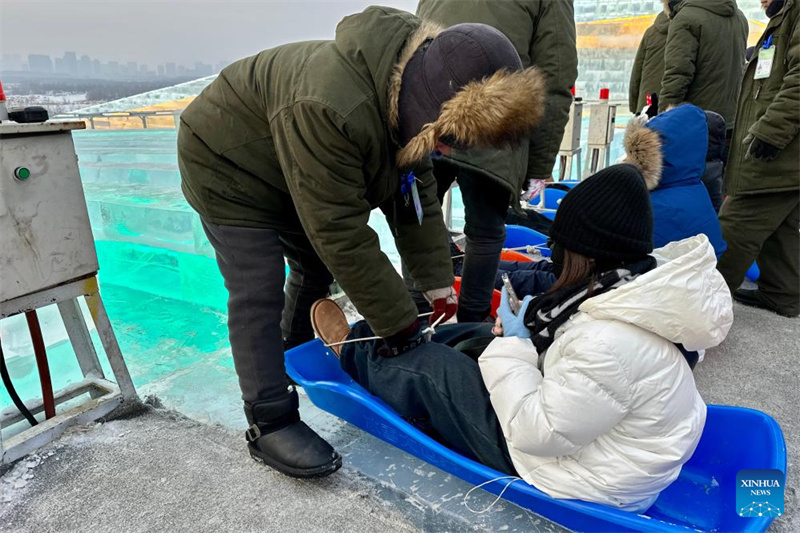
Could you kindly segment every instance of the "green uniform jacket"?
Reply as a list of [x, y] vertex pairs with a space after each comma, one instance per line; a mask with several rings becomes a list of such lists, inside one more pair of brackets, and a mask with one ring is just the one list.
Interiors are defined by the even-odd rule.
[[737, 99], [745, 64], [745, 53], [747, 45], [748, 23], [742, 12], [737, 8], [735, 0], [684, 0], [676, 6], [669, 27], [665, 55], [665, 71], [659, 96], [659, 106], [662, 111], [672, 104], [691, 103], [705, 110], [713, 111], [723, 116], [729, 129], [734, 125]]
[[529, 148], [512, 150], [474, 149], [465, 152], [454, 151], [449, 158], [459, 166], [484, 174], [508, 189], [513, 202], [517, 201], [520, 192], [524, 187], [526, 179], [550, 179], [567, 120], [572, 98], [570, 90], [577, 77], [576, 33], [572, 0], [420, 0], [417, 11], [420, 17], [448, 27], [460, 23], [483, 23], [494, 27], [506, 35], [515, 47], [524, 67], [536, 66], [545, 74], [547, 81], [546, 111], [543, 118], [531, 135]]
[[665, 12], [661, 12], [656, 18], [652, 26], [645, 31], [636, 54], [629, 86], [629, 110], [634, 114], [640, 112], [646, 104], [646, 95], [660, 92], [662, 80], [664, 73], [664, 53], [666, 45], [669, 22], [669, 17]]
[[401, 172], [394, 163], [398, 145], [387, 124], [390, 100], [399, 97], [399, 85], [390, 84], [391, 73], [407, 41], [415, 48], [422, 43], [426, 26], [414, 15], [390, 8], [370, 7], [362, 13], [345, 18], [337, 27], [335, 40], [294, 43], [271, 49], [237, 62], [224, 69], [183, 113], [181, 128], [186, 128], [207, 148], [206, 155], [179, 140], [179, 160], [186, 199], [204, 217], [217, 224], [271, 228], [286, 231], [297, 230], [297, 219], [323, 261], [376, 333], [388, 337], [414, 322], [418, 312], [400, 276], [380, 248], [377, 235], [367, 224], [372, 209], [380, 206], [393, 230], [397, 246], [419, 290], [447, 287], [454, 283], [445, 227], [429, 158], [416, 169], [424, 218], [420, 227], [412, 201], [406, 203], [400, 194]]
[[[800, 9], [799, 0], [786, 0], [784, 8], [771, 19], [745, 72], [738, 107], [738, 116], [725, 175], [724, 189], [727, 195], [753, 194], [786, 191], [797, 191], [800, 187], [800, 85]], [[742, 144], [748, 133], [783, 150], [775, 161], [766, 162], [746, 157], [749, 144]], [[770, 34], [775, 48], [775, 54], [769, 78], [755, 80], [754, 75], [764, 42]]]

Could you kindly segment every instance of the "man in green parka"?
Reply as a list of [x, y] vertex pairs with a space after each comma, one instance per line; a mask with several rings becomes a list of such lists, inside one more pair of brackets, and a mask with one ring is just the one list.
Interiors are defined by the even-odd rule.
[[524, 68], [535, 67], [543, 73], [547, 83], [545, 103], [533, 98], [529, 103], [532, 108], [544, 105], [545, 113], [541, 123], [530, 132], [530, 143], [516, 150], [455, 150], [447, 156], [434, 161], [434, 172], [440, 188], [440, 197], [457, 179], [465, 208], [466, 254], [464, 260], [458, 314], [459, 322], [485, 320], [490, 313], [494, 282], [505, 237], [505, 220], [509, 204], [516, 204], [529, 179], [550, 180], [572, 101], [571, 89], [577, 77], [576, 33], [572, 0], [420, 0], [417, 13], [421, 18], [446, 26], [462, 23], [478, 23], [487, 24], [499, 30], [509, 38], [521, 59]]
[[631, 113], [636, 114], [642, 111], [647, 102], [647, 95], [658, 94], [661, 89], [661, 85], [664, 73], [664, 53], [666, 46], [667, 36], [669, 25], [669, 16], [663, 10], [656, 18], [653, 24], [645, 32], [639, 45], [631, 74], [629, 89], [629, 108]]
[[[384, 356], [397, 356], [427, 339], [402, 279], [380, 249], [377, 235], [367, 224], [372, 208], [384, 211], [401, 255], [435, 310], [432, 320], [453, 316], [457, 307], [446, 232], [431, 170], [430, 153], [452, 146], [499, 146], [519, 142], [538, 119], [542, 111], [527, 105], [544, 83], [534, 70], [524, 70], [512, 45], [499, 31], [485, 25], [464, 25], [442, 30], [406, 12], [373, 6], [340, 22], [334, 40], [294, 43], [267, 50], [226, 67], [183, 113], [177, 142], [183, 190], [190, 205], [199, 212], [229, 293], [228, 318], [232, 353], [250, 426], [246, 434], [250, 455], [286, 474], [302, 478], [329, 475], [341, 466], [341, 457], [299, 418], [297, 393], [287, 385], [283, 349], [314, 338], [309, 313], [313, 302], [325, 296], [334, 277], [376, 333], [385, 339]], [[284, 256], [291, 270], [284, 295]]]
[[736, 112], [736, 105], [744, 69], [749, 26], [745, 16], [737, 7], [735, 0], [664, 0], [665, 9], [671, 18], [665, 51], [665, 70], [659, 97], [659, 109], [664, 112], [669, 106], [689, 102], [707, 111], [716, 112], [724, 117], [729, 131], [733, 128]]
[[[720, 211], [720, 219], [728, 250], [721, 258], [718, 267], [732, 291], [734, 299], [744, 304], [768, 309], [785, 316], [797, 316], [800, 312], [800, 137], [800, 8], [797, 0], [772, 0], [767, 2], [768, 24], [746, 69], [739, 100], [737, 120], [724, 182], [724, 191], [728, 196]], [[747, 270], [755, 259], [760, 269], [757, 290], [739, 289]]]

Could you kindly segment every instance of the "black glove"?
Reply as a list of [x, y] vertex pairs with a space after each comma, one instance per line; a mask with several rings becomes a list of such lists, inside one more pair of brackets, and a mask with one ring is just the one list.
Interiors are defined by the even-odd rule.
[[658, 115], [659, 103], [659, 99], [657, 93], [651, 93], [651, 105], [647, 109], [646, 116], [647, 114], [648, 119], [651, 119]]
[[756, 137], [754, 137], [749, 147], [747, 155], [748, 158], [752, 158], [763, 161], [771, 161], [777, 158], [781, 151], [781, 149]]
[[377, 352], [380, 356], [388, 358], [395, 357], [402, 354], [411, 349], [424, 344], [428, 340], [427, 335], [423, 333], [423, 328], [418, 318], [413, 323], [402, 330], [390, 336], [383, 339], [383, 345], [378, 348]]

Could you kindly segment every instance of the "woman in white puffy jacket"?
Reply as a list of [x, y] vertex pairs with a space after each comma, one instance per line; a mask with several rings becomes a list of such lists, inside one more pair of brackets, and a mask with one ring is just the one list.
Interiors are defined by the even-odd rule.
[[[505, 293], [496, 332], [504, 336], [493, 339], [476, 362], [443, 344], [427, 343], [394, 358], [381, 357], [374, 341], [346, 345], [340, 356], [343, 368], [360, 383], [404, 415], [427, 424], [456, 449], [502, 471], [515, 474], [552, 497], [591, 501], [643, 513], [676, 477], [697, 446], [705, 423], [706, 407], [696, 388], [689, 362], [696, 360], [696, 352], [718, 345], [724, 339], [732, 323], [731, 295], [716, 267], [715, 253], [704, 234], [652, 251], [652, 208], [641, 173], [631, 165], [613, 165], [578, 185], [563, 199], [551, 231], [553, 260], [560, 279], [549, 293], [524, 299], [518, 314], [512, 313]], [[433, 339], [451, 344], [481, 333], [473, 327], [473, 332], [455, 334], [442, 327]], [[369, 326], [358, 324], [350, 336], [367, 336]]]

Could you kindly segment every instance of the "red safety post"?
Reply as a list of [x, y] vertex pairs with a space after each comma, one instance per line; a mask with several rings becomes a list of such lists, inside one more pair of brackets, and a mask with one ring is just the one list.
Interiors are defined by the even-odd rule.
[[6, 106], [6, 96], [3, 89], [1, 81], [0, 84], [0, 122], [8, 119], [7, 107]]
[[46, 419], [54, 418], [55, 414], [55, 402], [45, 345], [40, 325], [36, 311], [32, 310], [25, 313], [28, 326], [31, 336], [39, 375], [42, 392], [44, 410]]

